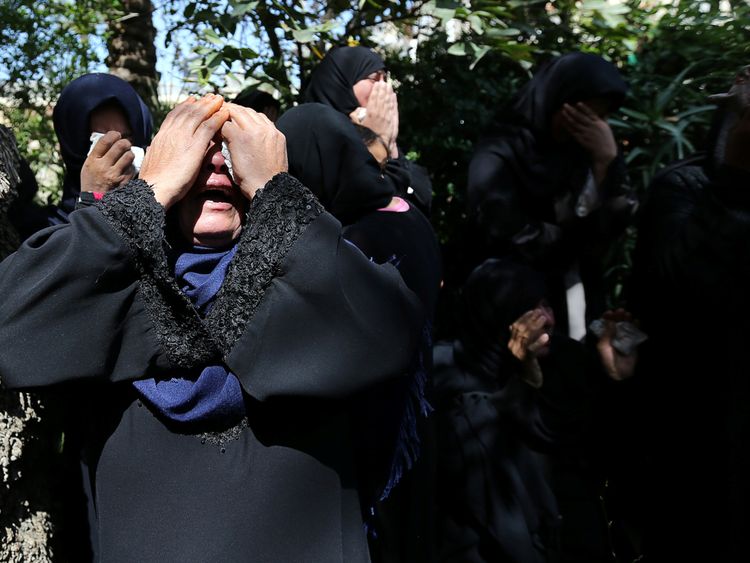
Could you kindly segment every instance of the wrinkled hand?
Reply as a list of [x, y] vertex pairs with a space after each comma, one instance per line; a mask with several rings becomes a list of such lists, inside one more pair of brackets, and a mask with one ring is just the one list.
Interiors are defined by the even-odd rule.
[[133, 166], [134, 156], [131, 150], [131, 143], [127, 139], [123, 139], [118, 131], [109, 131], [102, 137], [98, 141], [85, 161], [81, 171], [81, 192], [92, 192], [105, 193], [126, 183], [135, 176], [135, 170]]
[[398, 133], [398, 107], [396, 95], [390, 84], [380, 81], [374, 84], [367, 103], [366, 116], [362, 122], [356, 117], [362, 108], [357, 108], [349, 115], [353, 123], [367, 127], [380, 136], [389, 148], [395, 144]]
[[613, 380], [620, 381], [628, 378], [633, 375], [637, 361], [638, 356], [637, 351], [630, 355], [626, 356], [617, 351], [612, 345], [612, 341], [615, 335], [617, 322], [626, 321], [632, 322], [632, 315], [623, 309], [618, 309], [614, 311], [608, 311], [603, 314], [602, 318], [605, 322], [604, 334], [600, 338], [597, 344], [597, 348], [603, 365], [608, 376]]
[[196, 179], [212, 139], [229, 117], [229, 112], [222, 108], [223, 100], [221, 96], [210, 94], [198, 100], [190, 98], [176, 106], [167, 116], [145, 155], [139, 176], [153, 187], [155, 197], [167, 210], [176, 203], [189, 191]]
[[221, 132], [228, 146], [230, 152], [234, 177], [246, 198], [252, 199], [258, 189], [263, 188], [276, 174], [288, 171], [288, 167], [285, 137], [265, 115], [235, 104], [228, 103], [224, 106], [229, 112], [230, 120], [223, 124]]
[[590, 155], [595, 167], [606, 170], [609, 165], [617, 156], [617, 145], [611, 129], [606, 121], [600, 117], [585, 104], [581, 102], [574, 105], [564, 104], [562, 110], [562, 117], [565, 128], [571, 135]]

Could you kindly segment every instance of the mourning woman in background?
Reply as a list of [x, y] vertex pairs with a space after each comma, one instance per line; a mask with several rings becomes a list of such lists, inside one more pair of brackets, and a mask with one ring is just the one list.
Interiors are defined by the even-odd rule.
[[338, 47], [330, 50], [314, 71], [305, 91], [305, 102], [327, 105], [348, 118], [354, 124], [371, 130], [386, 149], [386, 157], [381, 160], [385, 175], [394, 184], [395, 194], [411, 202], [428, 215], [432, 199], [432, 185], [424, 168], [407, 160], [398, 145], [399, 121], [397, 97], [387, 79], [387, 74], [384, 60], [372, 50], [362, 46], [349, 47]]
[[[0, 339], [15, 342], [0, 358], [0, 383], [11, 388], [77, 384], [93, 390], [97, 399], [88, 406], [92, 430], [85, 438], [93, 492], [91, 511], [100, 559], [107, 561], [369, 561], [360, 499], [374, 496], [359, 480], [353, 445], [358, 442], [352, 411], [355, 393], [378, 390], [403, 378], [415, 353], [424, 319], [422, 307], [391, 265], [377, 266], [340, 238], [340, 226], [301, 183], [287, 173], [285, 139], [264, 116], [211, 95], [199, 100], [189, 99], [170, 112], [146, 155], [139, 179], [106, 194], [99, 203], [71, 214], [68, 224], [40, 231], [1, 265]], [[228, 143], [233, 165], [231, 177], [219, 147], [222, 139]]]
[[[69, 213], [74, 210], [82, 193], [85, 201], [124, 184], [135, 176], [133, 146], [144, 148], [150, 141], [152, 128], [151, 114], [143, 101], [129, 84], [116, 76], [100, 73], [93, 73], [79, 77], [64, 88], [53, 110], [54, 125], [64, 164], [65, 171], [60, 204], [40, 208], [32, 203], [30, 198], [14, 210], [14, 220], [23, 240], [44, 227], [67, 222]], [[105, 134], [91, 151], [91, 133]]]
[[639, 216], [631, 300], [651, 338], [644, 349], [641, 368], [647, 372], [640, 382], [637, 410], [641, 442], [639, 474], [630, 474], [631, 490], [642, 493], [635, 499], [643, 519], [643, 552], [649, 561], [700, 559], [727, 562], [747, 561], [750, 557], [746, 536], [750, 527], [750, 418], [747, 407], [750, 395], [747, 361], [750, 270], [750, 94], [750, 68], [744, 68], [735, 79], [722, 112], [723, 139], [715, 145], [705, 184], [694, 181], [695, 176], [679, 166], [653, 179]]
[[621, 356], [612, 346], [613, 322], [627, 317], [622, 311], [607, 314], [606, 330], [594, 349], [556, 332], [555, 313], [547, 300], [548, 293], [541, 275], [529, 267], [491, 258], [474, 270], [460, 293], [459, 339], [435, 346], [435, 414], [438, 425], [438, 517], [439, 561], [460, 563], [594, 561], [610, 560], [606, 543], [607, 523], [603, 512], [596, 513], [574, 532], [577, 545], [566, 542], [566, 517], [559, 502], [551, 460], [565, 452], [584, 449], [591, 446], [597, 397], [610, 382], [606, 375], [617, 381], [632, 375], [636, 356]]
[[[428, 220], [415, 206], [397, 196], [394, 184], [378, 163], [377, 158], [388, 150], [369, 129], [355, 127], [346, 116], [325, 105], [309, 103], [301, 105], [286, 112], [277, 124], [287, 139], [290, 171], [308, 186], [326, 208], [344, 224], [344, 236], [375, 263], [391, 263], [397, 267], [405, 283], [420, 299], [427, 313], [419, 354], [414, 357], [410, 395], [407, 405], [409, 424], [400, 430], [402, 448], [397, 453], [389, 482], [381, 490], [380, 498], [388, 501], [375, 511], [372, 556], [374, 561], [430, 561], [431, 523], [429, 506], [433, 493], [430, 488], [428, 463], [430, 437], [424, 417], [429, 409], [424, 399], [429, 387], [428, 374], [431, 363], [431, 325], [441, 277], [440, 255], [436, 237]], [[380, 401], [372, 402], [367, 395], [362, 401], [360, 411], [363, 426], [378, 428], [386, 414]], [[402, 401], [403, 389], [394, 388], [389, 391], [394, 411]], [[406, 475], [407, 484], [401, 480], [416, 461], [419, 443], [422, 456], [416, 474]], [[373, 440], [361, 444], [366, 457], [374, 449]]]
[[493, 131], [478, 143], [469, 169], [468, 194], [470, 213], [478, 227], [485, 256], [510, 255], [546, 274], [559, 323], [572, 338], [581, 339], [590, 321], [599, 317], [604, 309], [603, 271], [601, 261], [610, 244], [622, 233], [634, 210], [635, 202], [627, 186], [624, 165], [606, 117], [623, 102], [627, 87], [615, 66], [594, 54], [571, 53], [547, 62], [516, 95], [498, 119]]

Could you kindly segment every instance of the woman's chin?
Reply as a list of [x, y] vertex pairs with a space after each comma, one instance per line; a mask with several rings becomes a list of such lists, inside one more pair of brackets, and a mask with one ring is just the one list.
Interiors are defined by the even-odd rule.
[[241, 226], [238, 222], [200, 221], [193, 227], [192, 238], [193, 244], [202, 246], [218, 248], [228, 246], [239, 237], [241, 230]]

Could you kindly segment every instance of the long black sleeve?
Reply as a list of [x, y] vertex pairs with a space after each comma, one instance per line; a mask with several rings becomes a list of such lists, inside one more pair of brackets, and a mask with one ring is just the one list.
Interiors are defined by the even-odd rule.
[[0, 335], [9, 346], [0, 357], [0, 378], [7, 387], [30, 387], [95, 376], [115, 381], [160, 375], [224, 360], [250, 394], [258, 399], [286, 395], [337, 397], [400, 374], [412, 358], [425, 316], [416, 296], [405, 287], [394, 267], [373, 265], [358, 250], [341, 239], [339, 223], [323, 210], [309, 191], [292, 177], [281, 173], [254, 197], [237, 251], [210, 315], [203, 321], [174, 282], [165, 257], [165, 216], [146, 183], [135, 181], [107, 195], [97, 207], [73, 212], [70, 224], [41, 231], [0, 266]]
[[27, 240], [16, 253], [7, 258], [0, 266], [0, 335], [5, 345], [0, 358], [0, 380], [7, 388], [32, 387], [76, 379], [106, 377], [114, 381], [142, 376], [159, 367], [166, 367], [169, 363], [160, 347], [138, 291], [138, 276], [125, 243], [112, 229], [102, 214], [96, 208], [73, 213], [69, 225], [45, 229]]

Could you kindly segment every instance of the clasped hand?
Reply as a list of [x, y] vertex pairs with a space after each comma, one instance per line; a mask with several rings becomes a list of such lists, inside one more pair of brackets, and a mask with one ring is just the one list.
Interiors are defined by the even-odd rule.
[[197, 179], [205, 156], [218, 136], [227, 142], [232, 160], [234, 179], [247, 199], [252, 199], [258, 189], [262, 188], [274, 175], [288, 170], [285, 137], [266, 116], [244, 107], [225, 102], [221, 96], [211, 94], [199, 99], [189, 98], [177, 106], [169, 113], [146, 153], [139, 177], [153, 187], [156, 200], [168, 209], [185, 196]]
[[[399, 127], [398, 104], [396, 95], [391, 85], [380, 80], [374, 84], [365, 108], [357, 108], [350, 114], [350, 118], [354, 123], [368, 128], [380, 137], [387, 146], [390, 158], [398, 158], [397, 140]], [[360, 112], [366, 108], [366, 114], [363, 120], [359, 119]]]

